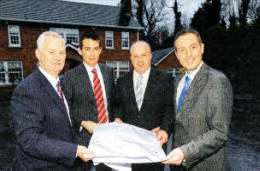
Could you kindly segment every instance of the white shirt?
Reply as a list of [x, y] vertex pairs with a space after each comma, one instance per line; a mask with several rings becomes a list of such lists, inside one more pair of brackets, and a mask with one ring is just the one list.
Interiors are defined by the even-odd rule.
[[[142, 74], [143, 77], [142, 82], [142, 90], [143, 88], [142, 96], [144, 97], [145, 92], [147, 85], [147, 84], [149, 77], [151, 68], [150, 68]], [[136, 93], [136, 88], [135, 90], [137, 83], [138, 77], [140, 76], [142, 76], [134, 70], [133, 74], [133, 78], [134, 90]]]
[[[40, 67], [38, 67], [40, 71], [47, 79], [55, 90], [58, 96], [59, 96], [59, 93], [56, 86], [59, 80], [59, 76], [58, 78], [54, 78], [53, 76], [49, 74]], [[68, 104], [66, 99], [63, 93], [63, 97], [65, 106], [68, 116], [68, 117], [71, 125], [71, 119], [70, 117]]]
[[[97, 64], [95, 68], [96, 68], [98, 77], [100, 81], [103, 95], [103, 97], [105, 105], [106, 113], [108, 118], [109, 118], [109, 113], [107, 109], [107, 100], [105, 86], [103, 77], [102, 73], [98, 64]], [[94, 93], [94, 87], [93, 83], [94, 75], [92, 72], [93, 69], [95, 69], [91, 67], [84, 62], [83, 63], [87, 71], [92, 87]], [[109, 119], [107, 119], [107, 123], [109, 120]]]
[[193, 80], [195, 76], [200, 69], [203, 63], [203, 60], [198, 67], [194, 70], [189, 72], [190, 73], [185, 72], [185, 75], [184, 75], [179, 83], [177, 90], [176, 101], [176, 107], [178, 104], [178, 100], [179, 102], [180, 95], [185, 83], [185, 79], [187, 75], [188, 76], [190, 80], [190, 85]]

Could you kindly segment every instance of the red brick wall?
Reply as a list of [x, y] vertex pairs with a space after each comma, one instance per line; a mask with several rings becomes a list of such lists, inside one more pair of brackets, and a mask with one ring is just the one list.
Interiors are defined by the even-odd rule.
[[171, 54], [157, 65], [158, 68], [164, 71], [167, 71], [168, 68], [177, 68], [175, 67], [181, 68], [181, 65], [178, 60], [175, 54], [174, 53], [173, 51]]
[[[50, 27], [71, 28], [76, 28], [71, 26], [54, 26], [43, 24], [14, 23], [8, 23], [0, 22], [0, 60], [18, 60], [23, 62], [24, 75], [25, 77], [32, 72], [36, 65], [37, 60], [36, 60], [34, 52], [36, 48], [36, 41], [39, 35], [43, 32], [49, 30]], [[103, 49], [100, 59], [100, 63], [105, 63], [106, 60], [129, 60], [130, 53], [129, 50], [121, 50], [121, 31], [129, 31], [130, 37], [130, 45], [137, 40], [137, 32], [132, 30], [112, 29], [100, 28], [96, 28], [96, 33], [100, 36]], [[19, 25], [21, 38], [21, 47], [17, 48], [8, 48], [8, 25]], [[105, 49], [105, 30], [109, 30], [114, 31], [114, 49], [112, 50]], [[77, 53], [76, 51], [68, 47], [67, 50], [67, 59], [73, 59], [77, 61], [81, 61], [81, 57]], [[87, 27], [79, 27], [80, 36]], [[68, 69], [69, 64], [66, 64], [65, 69]]]

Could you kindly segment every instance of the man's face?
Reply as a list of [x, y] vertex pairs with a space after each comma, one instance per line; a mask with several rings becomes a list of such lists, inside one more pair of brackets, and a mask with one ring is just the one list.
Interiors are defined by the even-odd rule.
[[103, 49], [99, 46], [100, 44], [99, 40], [88, 39], [84, 39], [82, 43], [82, 49], [78, 48], [78, 51], [80, 55], [82, 55], [84, 62], [91, 67], [96, 67], [96, 65], [98, 62], [100, 54], [102, 50]]
[[194, 70], [199, 66], [202, 61], [202, 55], [204, 51], [204, 45], [202, 42], [200, 45], [198, 38], [195, 34], [191, 33], [186, 33], [178, 38], [175, 43], [176, 48], [177, 50], [176, 55], [179, 61], [183, 67], [189, 71], [193, 71]]
[[145, 44], [142, 43], [138, 44], [138, 43], [132, 48], [131, 53], [131, 57], [130, 57], [132, 64], [134, 68], [137, 73], [142, 74], [149, 69], [149, 68], [151, 64], [152, 55], [149, 50], [149, 47]]
[[42, 45], [42, 49], [36, 49], [36, 57], [37, 57], [39, 62], [39, 66], [45, 71], [54, 77], [57, 78], [58, 75], [62, 70], [64, 66], [65, 62], [66, 55], [66, 51], [64, 42], [57, 37], [48, 35], [48, 36], [45, 37]]

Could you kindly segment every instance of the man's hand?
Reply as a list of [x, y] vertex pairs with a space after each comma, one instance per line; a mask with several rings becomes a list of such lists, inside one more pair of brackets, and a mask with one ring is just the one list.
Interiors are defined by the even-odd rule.
[[77, 157], [78, 157], [85, 162], [88, 162], [90, 159], [91, 161], [94, 156], [94, 153], [86, 148], [85, 146], [78, 145], [77, 153]]
[[82, 121], [81, 124], [82, 128], [83, 126], [91, 135], [93, 132], [93, 128], [97, 126], [98, 126], [98, 124], [92, 121]]
[[161, 146], [168, 141], [168, 135], [166, 131], [160, 129], [160, 127], [157, 127], [151, 130], [151, 131], [156, 134], [158, 138], [157, 139], [160, 143]]
[[114, 121], [115, 122], [119, 124], [122, 124], [124, 122], [119, 118], [115, 118]]
[[168, 159], [167, 160], [162, 162], [164, 164], [168, 164], [181, 165], [181, 164], [184, 159], [184, 154], [180, 148], [176, 148], [172, 150], [167, 156]]

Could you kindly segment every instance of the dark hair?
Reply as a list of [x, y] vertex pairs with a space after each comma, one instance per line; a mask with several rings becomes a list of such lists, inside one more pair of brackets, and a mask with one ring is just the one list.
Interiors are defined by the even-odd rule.
[[89, 39], [96, 40], [100, 42], [100, 38], [99, 37], [92, 28], [87, 28], [89, 29], [85, 30], [81, 36], [80, 40], [80, 44], [79, 47], [82, 48], [83, 44], [83, 40], [85, 39]]
[[175, 47], [176, 40], [181, 36], [188, 33], [191, 33], [196, 35], [200, 44], [202, 43], [202, 40], [200, 35], [198, 31], [190, 27], [186, 27], [188, 28], [183, 28], [178, 32], [176, 33], [174, 41], [174, 45]]

